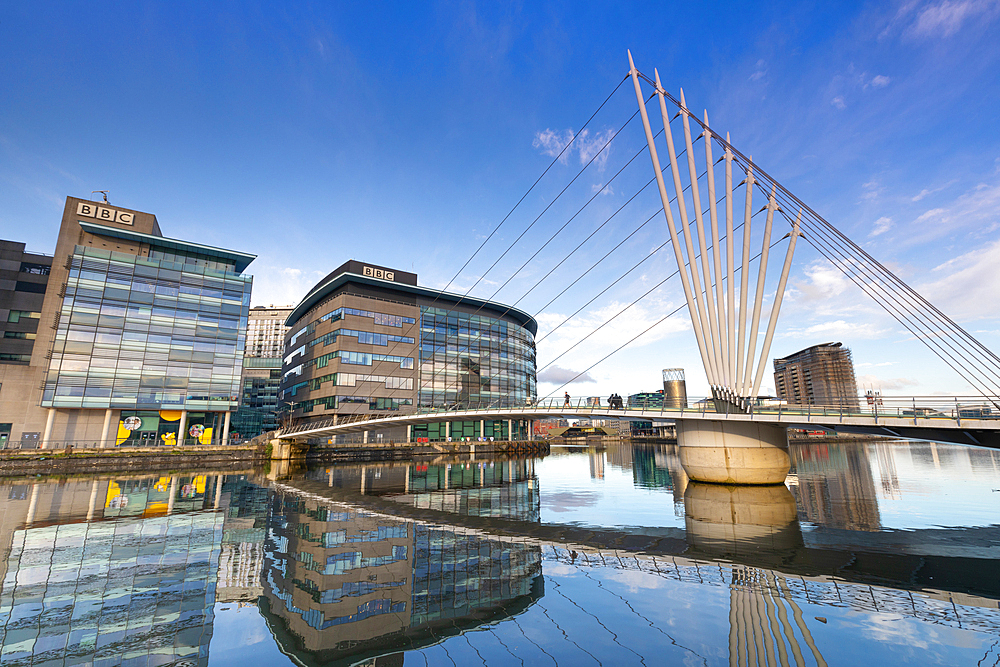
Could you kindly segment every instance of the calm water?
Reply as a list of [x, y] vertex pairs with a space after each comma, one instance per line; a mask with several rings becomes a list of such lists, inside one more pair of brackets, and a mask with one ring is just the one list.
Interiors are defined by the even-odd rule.
[[793, 470], [784, 487], [747, 489], [688, 483], [670, 446], [623, 445], [603, 449], [558, 450], [540, 459], [444, 459], [414, 463], [245, 472], [0, 481], [0, 664], [7, 665], [674, 665], [999, 665], [1000, 652], [1000, 452], [925, 443], [793, 445]]

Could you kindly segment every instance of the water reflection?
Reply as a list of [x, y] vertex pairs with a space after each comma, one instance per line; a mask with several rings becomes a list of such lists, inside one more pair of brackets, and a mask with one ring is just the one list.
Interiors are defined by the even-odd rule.
[[785, 560], [788, 554], [804, 546], [796, 509], [795, 498], [784, 485], [764, 486], [729, 486], [690, 482], [684, 494], [687, 540], [690, 545], [708, 553], [720, 556], [752, 557], [757, 559], [771, 555]]
[[[841, 444], [802, 444], [789, 449], [797, 479], [797, 495], [804, 519], [827, 527], [866, 531], [879, 531], [881, 527], [877, 493], [867, 453], [863, 448], [855, 446], [846, 447]], [[891, 462], [891, 457], [885, 457]]]
[[956, 447], [868, 442], [848, 445], [812, 443], [793, 448], [794, 470], [787, 487], [729, 487], [688, 482], [671, 446], [628, 444], [555, 453], [543, 459], [442, 458], [414, 463], [372, 463], [232, 475], [196, 473], [8, 482], [0, 486], [0, 577], [0, 663], [6, 664], [251, 664], [275, 661], [298, 664], [722, 664], [749, 665], [894, 663], [993, 664], [1000, 655], [1000, 527], [995, 525], [1000, 476], [993, 453]]
[[[413, 649], [485, 621], [518, 613], [542, 594], [540, 547], [514, 541], [486, 537], [461, 530], [425, 525], [289, 492], [276, 494], [271, 502], [264, 561], [264, 612], [271, 630], [284, 645], [282, 650], [308, 662], [336, 660], [346, 656], [358, 658], [400, 648]], [[470, 509], [470, 503], [445, 503], [441, 506]]]
[[[137, 479], [96, 479], [88, 482], [12, 484], [0, 486], [7, 499], [0, 528], [0, 544], [6, 554], [0, 598], [0, 657], [5, 665], [38, 664], [48, 661], [115, 666], [126, 662], [206, 664], [212, 634], [213, 612], [225, 517], [219, 512], [191, 512], [220, 502], [222, 476], [191, 475]], [[114, 521], [103, 521], [104, 517], [120, 517]]]

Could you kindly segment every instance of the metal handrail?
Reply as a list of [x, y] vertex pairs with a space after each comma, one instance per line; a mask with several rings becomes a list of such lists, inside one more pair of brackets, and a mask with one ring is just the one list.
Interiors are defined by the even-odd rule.
[[[499, 415], [525, 413], [558, 416], [568, 411], [577, 417], [582, 414], [612, 419], [618, 414], [657, 412], [658, 418], [669, 419], [684, 415], [694, 408], [703, 418], [714, 413], [728, 417], [740, 414], [755, 416], [775, 415], [780, 419], [801, 416], [806, 423], [833, 416], [841, 423], [852, 418], [890, 418], [904, 418], [916, 425], [937, 420], [955, 422], [961, 427], [961, 419], [1000, 420], [1000, 412], [996, 412], [993, 403], [1000, 402], [1000, 397], [976, 396], [859, 396], [855, 399], [828, 404], [796, 404], [772, 399], [747, 401], [747, 413], [733, 412], [728, 400], [716, 400], [711, 397], [689, 399], [689, 404], [670, 408], [666, 403], [669, 399], [626, 403], [620, 408], [612, 408], [590, 403], [587, 398], [569, 399], [549, 398], [517, 405], [503, 405], [503, 401], [459, 403], [446, 407], [422, 407], [400, 412], [398, 416], [439, 415], [443, 417], [494, 411]], [[319, 430], [334, 426], [386, 419], [386, 415], [366, 413], [344, 418], [332, 418], [300, 424], [280, 430], [283, 435]]]

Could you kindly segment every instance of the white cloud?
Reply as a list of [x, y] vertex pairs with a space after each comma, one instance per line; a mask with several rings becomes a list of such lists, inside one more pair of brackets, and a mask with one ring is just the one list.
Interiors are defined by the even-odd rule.
[[914, 196], [910, 201], [916, 202], [920, 201], [925, 198], [929, 195], [939, 192], [947, 188], [957, 182], [956, 180], [952, 180], [941, 186], [937, 188], [931, 189], [922, 189], [921, 192]]
[[991, 11], [998, 5], [994, 0], [945, 0], [931, 5], [919, 12], [916, 22], [912, 25], [910, 30], [911, 34], [922, 37], [948, 37], [958, 32], [966, 20], [983, 13]]
[[596, 193], [600, 191], [602, 195], [610, 195], [614, 194], [614, 189], [611, 185], [606, 186], [601, 183], [596, 183], [592, 185], [592, 192]]
[[889, 391], [900, 390], [909, 387], [917, 386], [920, 382], [911, 378], [880, 378], [874, 375], [867, 374], [865, 375], [860, 375], [856, 378], [859, 389], [872, 388], [878, 391], [891, 390]]
[[575, 148], [578, 151], [581, 165], [585, 165], [597, 156], [594, 162], [599, 171], [604, 171], [611, 150], [608, 144], [615, 134], [614, 129], [609, 129], [603, 132], [599, 132], [591, 136], [589, 131], [585, 129], [578, 134]]
[[802, 329], [790, 329], [786, 332], [786, 336], [795, 338], [824, 339], [833, 342], [840, 340], [851, 340], [880, 338], [891, 331], [891, 329], [878, 327], [874, 322], [859, 323], [838, 319], [838, 320], [819, 323]]
[[924, 242], [943, 236], [954, 236], [957, 230], [965, 228], [974, 230], [974, 235], [979, 237], [1000, 227], [1000, 182], [981, 183], [959, 196], [949, 205], [930, 209], [918, 216], [909, 227], [908, 242], [912, 244]]
[[883, 216], [874, 222], [872, 231], [869, 233], [869, 237], [873, 237], [878, 236], [888, 231], [893, 226], [893, 222], [891, 218]]
[[890, 83], [891, 79], [889, 77], [882, 75], [877, 75], [871, 80], [870, 85], [876, 88], [881, 88], [886, 86]]
[[1000, 301], [995, 297], [1000, 291], [1000, 272], [996, 271], [1000, 263], [1000, 240], [952, 259], [934, 268], [933, 273], [940, 274], [940, 278], [919, 287], [918, 291], [932, 303], [938, 304], [951, 317], [961, 319], [974, 319], [1000, 316]]
[[254, 282], [252, 292], [252, 306], [284, 306], [297, 304], [325, 273], [321, 271], [304, 271], [298, 268], [290, 267], [281, 268], [263, 266], [254, 272]]
[[838, 96], [831, 99], [831, 104], [838, 109], [845, 109], [846, 105], [843, 96]]
[[885, 190], [876, 179], [868, 182], [864, 183], [862, 187], [864, 191], [861, 197], [864, 200], [872, 201], [877, 199]]
[[837, 266], [826, 260], [820, 260], [810, 263], [803, 271], [807, 280], [795, 282], [795, 305], [807, 305], [810, 311], [821, 316], [830, 312], [825, 309], [851, 287], [851, 281]]
[[588, 367], [629, 341], [639, 333], [653, 327], [633, 343], [607, 359], [598, 369], [613, 367], [617, 361], [628, 354], [629, 349], [648, 346], [677, 332], [686, 332], [690, 335], [690, 324], [684, 310], [654, 326], [665, 315], [676, 309], [676, 304], [654, 293], [642, 301], [625, 310], [623, 314], [612, 320], [627, 305], [616, 301], [581, 313], [564, 324], [565, 314], [549, 312], [539, 314], [538, 366], [542, 367], [554, 361], [570, 367]]
[[[577, 153], [581, 165], [586, 165], [592, 158], [599, 171], [603, 171], [611, 151], [609, 143], [616, 133], [614, 129], [608, 129], [602, 132], [591, 133], [587, 128], [576, 135], [572, 129], [560, 131], [545, 128], [547, 130], [536, 132], [532, 143], [533, 147], [541, 150], [542, 154], [552, 157], [558, 156], [561, 163], [566, 164], [572, 154]], [[562, 152], [570, 142], [574, 143], [566, 151]]]
[[[532, 147], [541, 149], [542, 154], [552, 157], [558, 156], [563, 150], [573, 139], [575, 135], [572, 129], [567, 129], [561, 133], [547, 128], [548, 129], [536, 133], [532, 143]], [[561, 155], [560, 162], [565, 164], [568, 159], [569, 151]]]
[[595, 381], [589, 373], [585, 372], [581, 374], [579, 372], [562, 368], [556, 365], [553, 365], [538, 374], [537, 379], [539, 383], [547, 383], [560, 385], [570, 383], [591, 383]]

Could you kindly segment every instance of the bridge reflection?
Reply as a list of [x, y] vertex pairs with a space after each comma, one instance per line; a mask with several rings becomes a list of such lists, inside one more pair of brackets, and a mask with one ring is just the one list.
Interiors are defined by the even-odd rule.
[[[456, 634], [476, 629], [498, 646], [513, 636], [522, 644], [511, 653], [542, 659], [552, 644], [531, 644], [547, 631], [572, 652], [587, 644], [594, 621], [612, 626], [610, 603], [624, 627], [657, 626], [701, 664], [701, 629], [677, 594], [723, 606], [731, 664], [822, 664], [833, 650], [824, 621], [845, 612], [908, 619], [944, 628], [1000, 635], [1000, 584], [995, 577], [1000, 531], [996, 526], [891, 531], [892, 513], [879, 510], [878, 499], [899, 495], [907, 466], [998, 469], [992, 452], [911, 444], [902, 456], [877, 442], [853, 448], [815, 443], [792, 448], [797, 466], [789, 487], [730, 487], [686, 481], [673, 446], [626, 444], [575, 456], [583, 482], [620, 475], [682, 517], [648, 527], [616, 528], [547, 523], [536, 460], [439, 458], [425, 463], [348, 465], [310, 470], [278, 483], [242, 475], [199, 474], [51, 481], [22, 481], [0, 485], [0, 497], [8, 497], [0, 526], [0, 548], [6, 552], [0, 601], [3, 665], [33, 664], [45, 660], [205, 664], [220, 615], [214, 603], [256, 604], [278, 646], [298, 664], [402, 664], [402, 651], [427, 649]], [[530, 626], [557, 621], [566, 634]], [[626, 592], [615, 582], [661, 592]]]
[[[860, 471], [850, 456], [803, 453], [815, 470], [832, 469], [827, 489], [804, 469], [798, 484], [807, 484], [813, 497], [842, 492], [841, 500], [816, 515], [786, 487], [730, 487], [679, 480], [676, 485], [671, 473], [680, 470], [672, 446], [628, 445], [587, 452], [592, 476], [605, 465], [632, 469], [635, 484], [648, 488], [663, 488], [682, 495], [685, 529], [649, 531], [597, 529], [542, 523], [539, 519], [538, 482], [530, 461], [480, 462], [454, 460], [424, 467], [388, 466], [377, 475], [366, 465], [365, 494], [360, 495], [360, 469], [337, 471], [344, 485], [330, 485], [330, 473], [324, 470], [282, 483], [282, 493], [324, 506], [350, 508], [421, 530], [445, 532], [444, 540], [485, 541], [491, 548], [526, 554], [532, 566], [548, 569], [555, 562], [585, 572], [593, 569], [596, 582], [608, 582], [609, 571], [617, 570], [726, 590], [729, 604], [729, 657], [733, 665], [826, 664], [824, 654], [830, 649], [817, 640], [816, 629], [827, 621], [816, 606], [884, 615], [901, 615], [921, 622], [1000, 635], [1000, 584], [989, 573], [995, 569], [997, 555], [992, 547], [968, 550], [977, 557], [942, 556], [931, 546], [921, 555], [920, 530], [907, 547], [897, 551], [891, 534], [876, 533], [878, 513], [851, 511], [874, 484], [870, 469], [868, 480], [846, 487], [836, 472], [841, 469]], [[486, 627], [512, 609], [510, 601], [522, 601], [514, 609], [526, 609], [542, 599], [540, 583], [527, 593], [524, 571], [515, 571], [517, 597], [490, 601], [504, 609], [487, 618], [470, 609], [464, 621]], [[831, 521], [843, 545], [816, 542], [799, 524], [810, 517]], [[586, 615], [600, 620], [603, 609], [590, 598], [576, 596], [564, 585], [555, 593]], [[968, 543], [993, 544], [997, 530], [988, 528], [963, 532]], [[465, 550], [452, 558], [443, 551], [435, 555], [461, 571], [466, 561]], [[466, 613], [465, 599], [457, 588], [445, 594], [456, 598], [451, 604]], [[424, 646], [418, 625], [402, 631], [415, 633], [411, 646]], [[889, 540], [879, 548], [879, 537]]]

